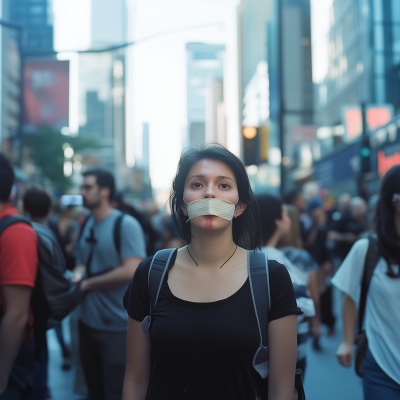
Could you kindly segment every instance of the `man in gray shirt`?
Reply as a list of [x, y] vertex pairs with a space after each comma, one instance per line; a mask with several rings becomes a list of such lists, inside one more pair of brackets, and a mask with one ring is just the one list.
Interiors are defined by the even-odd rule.
[[76, 248], [77, 265], [74, 271], [75, 282], [81, 281], [81, 288], [83, 295], [81, 306], [79, 327], [80, 347], [80, 355], [90, 400], [120, 400], [122, 396], [122, 388], [125, 370], [126, 354], [127, 315], [122, 303], [123, 295], [138, 265], [146, 256], [146, 249], [143, 231], [137, 220], [112, 208], [110, 203], [115, 191], [114, 178], [109, 172], [101, 169], [92, 169], [83, 173], [84, 179], [81, 189], [84, 206], [90, 210], [91, 215], [85, 224]]

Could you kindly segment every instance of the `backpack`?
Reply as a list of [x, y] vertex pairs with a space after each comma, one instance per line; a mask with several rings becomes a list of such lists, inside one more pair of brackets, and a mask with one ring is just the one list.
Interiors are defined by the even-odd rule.
[[[262, 379], [266, 379], [268, 375], [268, 362], [269, 358], [268, 345], [268, 316], [271, 306], [268, 263], [267, 256], [263, 253], [259, 251], [248, 251], [249, 260], [248, 265], [248, 274], [253, 304], [257, 322], [260, 338], [260, 344], [253, 358], [252, 364], [254, 369], [258, 372]], [[174, 253], [178, 249], [165, 249], [159, 251], [154, 255], [149, 269], [148, 278], [148, 288], [150, 296], [150, 314], [144, 318], [141, 324], [143, 330], [146, 336], [150, 337], [152, 322], [152, 316], [156, 307], [158, 299], [164, 278], [170, 267], [170, 262]], [[296, 389], [299, 400], [305, 400], [305, 396], [301, 377], [303, 370], [296, 370], [294, 387]], [[263, 399], [257, 396], [257, 400]]]
[[31, 222], [26, 218], [19, 216], [7, 216], [0, 219], [0, 235], [10, 226], [17, 223], [24, 223], [33, 227], [37, 236], [38, 254], [38, 264], [37, 275], [34, 288], [32, 292], [31, 301], [32, 310], [34, 315], [34, 334], [36, 342], [45, 334], [46, 330], [52, 327], [51, 321], [60, 321], [68, 315], [79, 303], [81, 294], [79, 285], [74, 285], [67, 275], [65, 261], [62, 250], [55, 236], [51, 230], [45, 226]]
[[355, 343], [357, 347], [355, 361], [355, 369], [358, 376], [362, 378], [363, 366], [363, 362], [368, 346], [368, 340], [365, 331], [363, 328], [363, 322], [365, 311], [367, 296], [368, 291], [372, 277], [381, 257], [379, 243], [376, 237], [371, 235], [369, 238], [369, 244], [365, 260], [364, 269], [361, 284], [360, 302], [358, 312], [358, 333], [355, 339]]

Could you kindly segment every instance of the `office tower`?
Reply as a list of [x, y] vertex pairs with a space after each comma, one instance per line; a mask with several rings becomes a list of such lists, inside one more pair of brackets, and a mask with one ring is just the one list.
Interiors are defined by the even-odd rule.
[[396, 0], [377, 0], [373, 1], [363, 0], [334, 0], [332, 5], [331, 12], [329, 38], [329, 62], [327, 74], [323, 82], [319, 86], [316, 97], [316, 120], [321, 125], [330, 126], [340, 124], [342, 119], [342, 105], [366, 103], [375, 104], [390, 103], [394, 105], [397, 114], [400, 110], [400, 2]]
[[16, 24], [21, 25], [24, 30], [24, 39], [22, 43], [23, 51], [25, 55], [31, 55], [53, 51], [53, 22], [52, 5], [50, 0], [7, 0], [9, 11], [9, 19]]
[[206, 93], [205, 104], [206, 108], [205, 112], [206, 116], [205, 133], [205, 137], [206, 143], [219, 143], [226, 146], [226, 119], [224, 99], [223, 88], [223, 80], [210, 80], [206, 87]]
[[[251, 160], [250, 164], [259, 164], [259, 174], [254, 185], [264, 186], [277, 191], [283, 182], [283, 191], [291, 184], [287, 178], [289, 168], [296, 166], [298, 147], [293, 145], [292, 134], [293, 127], [313, 124], [313, 93], [311, 55], [310, 0], [242, 0], [238, 9], [239, 43], [239, 65], [241, 70], [240, 95], [241, 126], [252, 128], [247, 132], [257, 132], [255, 136], [242, 135], [242, 156]], [[254, 152], [254, 148], [260, 148], [259, 152]]]
[[225, 45], [220, 45], [197, 43], [186, 43], [187, 57], [187, 113], [188, 145], [192, 147], [199, 147], [206, 143], [205, 129], [206, 121], [206, 96], [207, 88], [211, 81], [223, 79], [223, 57], [225, 49]]

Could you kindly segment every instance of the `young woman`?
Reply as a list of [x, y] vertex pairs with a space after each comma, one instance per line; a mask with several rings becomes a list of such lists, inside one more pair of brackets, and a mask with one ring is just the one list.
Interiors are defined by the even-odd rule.
[[[175, 251], [170, 268], [163, 282], [152, 321], [150, 340], [144, 333], [140, 322], [149, 314], [150, 304], [148, 285], [148, 273], [152, 258], [145, 260], [138, 267], [124, 298], [124, 303], [129, 315], [128, 332], [127, 363], [123, 394], [123, 400], [189, 399], [194, 400], [248, 399], [293, 400], [296, 353], [296, 315], [301, 312], [297, 307], [290, 278], [285, 267], [275, 262], [269, 262], [271, 305], [268, 330], [269, 350], [269, 378], [263, 381], [251, 364], [260, 341], [248, 276], [248, 250], [256, 249], [260, 244], [258, 207], [243, 165], [237, 157], [222, 147], [212, 146], [199, 150], [190, 149], [182, 154], [174, 181], [170, 201], [173, 219], [182, 237], [189, 245]], [[223, 200], [232, 210], [233, 217], [225, 219], [210, 213], [193, 217], [191, 203], [211, 198]]]
[[[295, 288], [295, 292], [297, 303], [305, 314], [297, 317], [297, 358], [296, 367], [305, 371], [306, 363], [306, 342], [308, 338], [309, 327], [308, 318], [315, 316], [315, 311], [314, 302], [307, 293], [307, 288], [309, 281], [309, 270], [313, 271], [318, 267], [308, 254], [307, 265], [300, 267], [298, 262], [293, 262], [278, 248], [281, 241], [284, 240], [288, 242], [288, 237], [293, 239], [295, 236], [291, 229], [296, 229], [300, 225], [293, 224], [288, 212], [287, 208], [279, 198], [268, 194], [262, 194], [257, 196], [260, 212], [262, 251], [266, 253], [269, 260], [274, 260], [286, 266]], [[299, 261], [299, 254], [300, 250], [292, 248], [292, 259]], [[297, 257], [294, 257], [294, 249], [297, 253]], [[299, 243], [295, 239], [294, 243]]]
[[[365, 331], [368, 341], [368, 348], [363, 363], [363, 377], [364, 399], [369, 400], [380, 399], [391, 400], [400, 399], [400, 342], [399, 338], [400, 326], [400, 172], [400, 166], [396, 166], [386, 173], [381, 185], [375, 218], [375, 231], [379, 244], [381, 257], [374, 271], [367, 295], [364, 323]], [[343, 330], [343, 340], [337, 352], [338, 361], [345, 367], [351, 367], [353, 354], [354, 333], [357, 317], [357, 305], [359, 301], [361, 290], [361, 284], [369, 241], [366, 237], [357, 241], [333, 278], [332, 283], [344, 293], [342, 308]]]

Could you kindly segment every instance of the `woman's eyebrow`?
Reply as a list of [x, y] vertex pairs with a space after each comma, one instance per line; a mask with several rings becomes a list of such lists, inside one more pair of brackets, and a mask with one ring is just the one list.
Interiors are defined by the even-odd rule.
[[232, 181], [233, 182], [234, 182], [233, 179], [227, 176], [219, 176], [216, 178], [221, 179], [228, 179]]
[[[205, 175], [201, 174], [197, 175], [194, 175], [189, 178], [188, 177], [188, 181], [193, 178], [205, 178]], [[234, 182], [232, 178], [225, 176], [217, 176], [217, 179], [228, 179], [232, 181], [233, 182]]]

